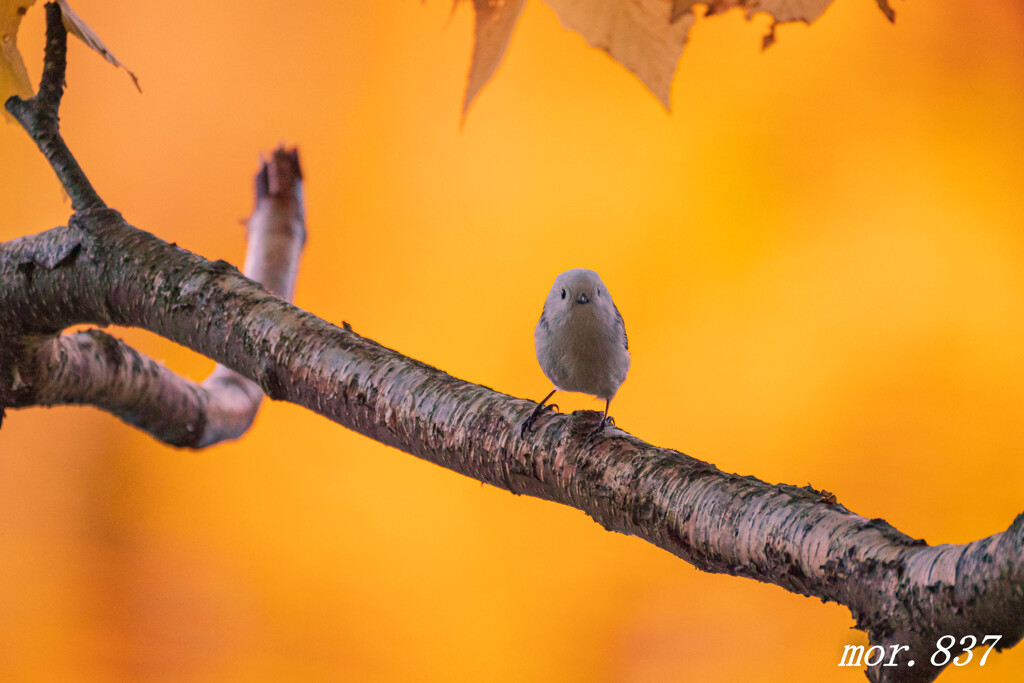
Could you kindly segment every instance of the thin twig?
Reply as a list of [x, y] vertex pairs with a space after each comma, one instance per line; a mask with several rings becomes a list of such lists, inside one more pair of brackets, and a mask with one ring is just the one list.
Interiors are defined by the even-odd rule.
[[59, 128], [59, 108], [65, 84], [67, 35], [59, 5], [53, 1], [46, 4], [46, 42], [43, 72], [38, 93], [27, 100], [14, 95], [5, 102], [5, 109], [16, 118], [37, 145], [55, 172], [72, 202], [73, 209], [78, 211], [106, 206], [87, 178], [62, 137]]

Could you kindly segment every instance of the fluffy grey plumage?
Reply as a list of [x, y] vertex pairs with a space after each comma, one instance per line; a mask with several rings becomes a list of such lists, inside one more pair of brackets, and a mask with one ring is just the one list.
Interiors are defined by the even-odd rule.
[[[558, 390], [591, 394], [606, 401], [605, 416], [596, 432], [604, 427], [610, 402], [625, 379], [630, 365], [627, 336], [622, 318], [600, 276], [592, 270], [576, 268], [559, 274], [547, 297], [542, 314], [535, 331], [535, 344], [537, 359], [544, 373]], [[523, 427], [524, 431], [529, 428], [554, 390], [538, 406]]]

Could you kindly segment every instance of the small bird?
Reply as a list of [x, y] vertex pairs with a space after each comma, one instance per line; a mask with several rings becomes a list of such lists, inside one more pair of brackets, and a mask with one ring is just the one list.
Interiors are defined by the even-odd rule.
[[548, 295], [539, 321], [535, 330], [535, 350], [541, 369], [555, 387], [541, 402], [522, 426], [522, 435], [528, 431], [552, 395], [559, 390], [590, 394], [606, 401], [604, 416], [591, 435], [600, 432], [609, 421], [608, 412], [610, 402], [625, 379], [630, 365], [628, 342], [623, 320], [600, 276], [593, 270], [575, 268], [558, 275]]

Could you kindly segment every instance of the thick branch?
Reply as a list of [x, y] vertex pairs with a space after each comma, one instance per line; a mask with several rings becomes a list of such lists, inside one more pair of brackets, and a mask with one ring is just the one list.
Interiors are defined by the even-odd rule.
[[[144, 327], [196, 350], [258, 382], [271, 398], [297, 403], [376, 440], [492, 485], [577, 507], [609, 529], [642, 537], [706, 571], [750, 577], [803, 594], [847, 605], [874, 642], [911, 645], [915, 652], [931, 652], [939, 635], [1000, 633], [1003, 647], [1016, 643], [1024, 632], [1024, 516], [1005, 532], [967, 545], [930, 547], [897, 531], [883, 521], [853, 514], [826, 493], [729, 474], [678, 452], [654, 447], [615, 428], [591, 443], [586, 439], [597, 412], [542, 416], [534, 433], [522, 439], [518, 427], [535, 404], [457, 379], [306, 313], [274, 296], [223, 262], [211, 263], [128, 226], [115, 211], [101, 210], [76, 214], [70, 226], [0, 246], [0, 312], [14, 311], [27, 332], [44, 331], [57, 324], [92, 321]], [[873, 672], [876, 680], [931, 680], [939, 669], [920, 665]], [[60, 244], [65, 254], [72, 242], [80, 251], [57, 269], [24, 269]]]
[[129, 347], [119, 340], [97, 329], [70, 335], [46, 338], [35, 350], [33, 363], [19, 378], [32, 405], [87, 404], [102, 408], [167, 443], [182, 446], [202, 446], [239, 435], [236, 425], [251, 423], [254, 403], [257, 407], [263, 392], [251, 397], [245, 384], [226, 382], [210, 391], [177, 375], [162, 365]]
[[[264, 394], [256, 383], [220, 364], [201, 385], [191, 382], [107, 334], [95, 330], [63, 337], [29, 333], [12, 340], [20, 351], [10, 362], [14, 396], [10, 406], [89, 404], [108, 411], [170, 445], [189, 447], [203, 447], [240, 436], [251, 426]], [[257, 175], [256, 206], [248, 225], [248, 246], [245, 274], [290, 298], [292, 293], [305, 234], [301, 196], [301, 185], [297, 152], [278, 149]], [[79, 244], [73, 236], [64, 245], [48, 243], [46, 247], [59, 256], [50, 260], [36, 256], [18, 266], [32, 280], [38, 268], [58, 270], [77, 259]]]
[[[301, 184], [301, 173], [297, 151], [280, 147], [273, 152], [270, 160], [262, 164], [256, 179], [256, 205], [248, 223], [247, 240], [248, 246], [243, 274], [262, 285], [268, 290], [291, 302], [293, 296], [299, 261], [306, 237]], [[218, 364], [202, 386], [204, 392], [219, 399], [207, 405], [205, 433], [196, 445], [202, 447], [241, 436], [251, 426], [263, 397], [263, 392], [259, 385], [224, 365]]]
[[[535, 405], [453, 377], [296, 308], [221, 261], [211, 263], [130, 226], [97, 199], [85, 202], [67, 226], [0, 245], [0, 410], [56, 394], [109, 407], [117, 402], [116, 387], [149, 383], [140, 394], [158, 405], [169, 406], [197, 390], [108, 336], [95, 332], [55, 340], [58, 331], [75, 323], [118, 324], [146, 328], [208, 356], [260, 386], [271, 398], [297, 403], [376, 440], [497, 487], [574, 506], [608, 529], [638, 536], [707, 571], [744, 576], [847, 606], [875, 645], [905, 645], [919, 666], [872, 669], [868, 676], [877, 681], [929, 681], [942, 670], [928, 665], [938, 637], [999, 634], [1002, 648], [1016, 644], [1024, 634], [1024, 514], [1004, 532], [969, 544], [930, 547], [901, 533], [883, 521], [854, 515], [827, 493], [725, 473], [680, 452], [654, 447], [616, 428], [589, 438], [597, 413], [543, 414], [535, 431], [523, 439], [518, 428]], [[288, 295], [299, 242], [302, 220], [283, 208], [290, 237], [250, 235], [250, 253], [291, 253], [290, 257], [262, 259], [263, 279], [272, 290]], [[148, 405], [121, 403], [118, 410], [149, 411]], [[76, 389], [57, 377], [62, 372], [81, 381]], [[191, 415], [187, 400], [180, 417], [187, 426]], [[93, 386], [94, 375], [105, 379], [106, 391]], [[285, 247], [255, 248], [259, 239]], [[63, 159], [46, 154], [56, 169]], [[37, 142], [47, 132], [29, 130]], [[268, 189], [281, 179], [268, 176]]]

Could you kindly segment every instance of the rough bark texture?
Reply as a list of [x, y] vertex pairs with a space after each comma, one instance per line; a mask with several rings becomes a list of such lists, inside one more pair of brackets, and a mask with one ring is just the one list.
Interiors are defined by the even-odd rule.
[[[0, 318], [3, 322], [0, 343], [14, 333], [7, 362], [11, 396], [7, 401], [0, 399], [0, 406], [91, 404], [112, 413], [171, 445], [199, 448], [242, 435], [250, 427], [264, 394], [258, 384], [229, 368], [219, 364], [201, 385], [183, 378], [115, 338], [97, 330], [65, 336], [56, 336], [69, 322], [56, 319], [34, 327], [25, 326], [26, 307], [40, 293], [37, 287], [46, 279], [37, 277], [44, 272], [52, 276], [53, 295], [65, 296], [81, 287], [94, 287], [96, 282], [81, 282], [74, 267], [82, 255], [83, 243], [98, 244], [90, 235], [92, 228], [67, 227], [0, 245], [2, 252], [14, 246], [15, 270], [24, 282], [27, 301], [9, 303], [4, 295], [16, 291], [5, 287], [0, 296]], [[302, 216], [301, 185], [296, 153], [278, 149], [257, 177], [257, 204], [249, 223], [246, 274], [283, 296], [291, 297], [305, 234]], [[104, 313], [80, 322], [108, 324], [120, 321]], [[116, 255], [122, 247], [112, 245], [103, 252]], [[92, 298], [98, 310], [107, 304]], [[149, 278], [174, 278], [174, 273]], [[93, 209], [101, 216], [109, 209]], [[95, 274], [103, 280], [106, 271]], [[171, 307], [188, 306], [182, 302]]]
[[[303, 311], [273, 295], [224, 262], [210, 262], [127, 225], [114, 210], [100, 209], [76, 213], [69, 226], [0, 245], [0, 351], [5, 359], [27, 339], [50, 334], [65, 325], [86, 322], [140, 326], [188, 346], [256, 381], [271, 398], [298, 403], [369, 437], [500, 488], [563, 503], [582, 510], [608, 529], [639, 536], [707, 571], [748, 577], [848, 606], [875, 643], [908, 645], [919, 666], [880, 670], [873, 680], [930, 680], [938, 670], [925, 664], [941, 635], [1003, 634], [1002, 647], [1016, 643], [1024, 632], [1024, 514], [1005, 532], [967, 545], [930, 547], [897, 531], [883, 521], [852, 514], [829, 493], [728, 474], [676, 451], [654, 447], [613, 427], [593, 441], [587, 437], [600, 413], [543, 414], [524, 440], [518, 427], [535, 405], [453, 377]], [[10, 406], [30, 405], [35, 392], [21, 365], [4, 363], [0, 402]], [[85, 346], [88, 355], [114, 357], [109, 342], [74, 335], [57, 348]], [[78, 379], [82, 398], [95, 397], [97, 389]], [[118, 346], [118, 360], [108, 364], [123, 368], [126, 351]], [[164, 374], [151, 371], [153, 385], [161, 385]], [[171, 411], [176, 404], [170, 399], [159, 411]], [[153, 401], [163, 394], [145, 393]]]
[[[0, 421], [6, 406], [86, 403], [100, 407], [174, 446], [202, 447], [242, 435], [252, 423], [264, 394], [257, 383], [220, 364], [201, 385], [188, 381], [107, 334], [95, 330], [65, 337], [56, 336], [70, 323], [61, 319], [30, 329], [22, 326], [16, 310], [0, 312], [0, 345], [0, 369], [9, 381], [7, 390], [0, 379]], [[256, 206], [249, 222], [245, 274], [286, 299], [291, 299], [305, 233], [301, 195], [301, 175], [296, 152], [278, 149], [262, 167], [256, 182]], [[107, 210], [60, 135], [58, 112], [64, 85], [67, 34], [59, 4], [47, 4], [47, 47], [39, 93], [26, 101], [14, 96], [5, 103], [48, 159], [79, 212]], [[58, 235], [54, 242], [45, 237], [16, 267], [30, 288], [38, 268], [60, 275], [79, 258], [82, 243]], [[65, 279], [60, 286], [63, 292], [83, 283]], [[87, 320], [101, 324], [111, 322], [105, 318]]]
[[[929, 546], [898, 531], [884, 521], [854, 515], [827, 492], [766, 482], [725, 472], [679, 452], [652, 446], [614, 427], [590, 439], [599, 412], [542, 413], [533, 432], [521, 437], [519, 426], [536, 405], [453, 377], [296, 308], [222, 261], [211, 262], [128, 225], [116, 211], [97, 206], [76, 211], [67, 226], [0, 244], [0, 408], [73, 400], [101, 406], [145, 427], [152, 415], [175, 415], [156, 436], [177, 444], [174, 428], [187, 435], [201, 430], [191, 410], [202, 401], [188, 399], [198, 389], [99, 331], [56, 338], [62, 328], [79, 323], [130, 325], [150, 330], [208, 356], [262, 388], [273, 399], [295, 402], [373, 439], [497, 487], [577, 507], [606, 528], [643, 538], [705, 571], [744, 576], [847, 606], [875, 645], [906, 645], [898, 667], [874, 667], [867, 672], [873, 681], [929, 681], [943, 670], [929, 663], [940, 636], [1001, 635], [1000, 649], [1016, 644], [1024, 634], [1024, 513], [1004, 532], [964, 545]], [[264, 258], [260, 268], [292, 276], [264, 276], [269, 288], [288, 295], [293, 277], [301, 215], [282, 208], [291, 238], [279, 238], [277, 229], [251, 239], [288, 244], [295, 256], [284, 270]], [[251, 252], [282, 254], [280, 249], [251, 247]]]

